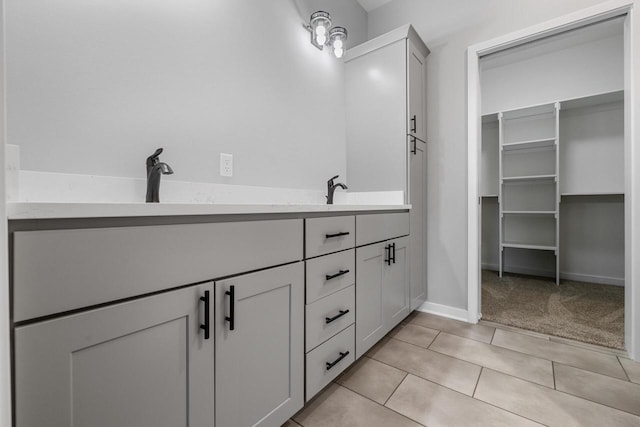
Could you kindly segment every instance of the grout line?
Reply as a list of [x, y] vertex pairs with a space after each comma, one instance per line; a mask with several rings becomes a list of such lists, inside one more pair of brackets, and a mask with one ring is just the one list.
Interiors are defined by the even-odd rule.
[[513, 326], [500, 324], [500, 323], [483, 320], [481, 321], [486, 326], [493, 327], [501, 330], [547, 341], [552, 343], [565, 345], [583, 350], [594, 352], [616, 357], [620, 356], [625, 357], [626, 353], [622, 350], [606, 347], [595, 344], [583, 342], [563, 337], [552, 335]]
[[438, 331], [438, 333], [431, 342], [427, 348], [427, 349], [431, 349], [430, 348], [442, 332], [440, 331]]
[[484, 369], [486, 368], [482, 367], [478, 375], [478, 377], [475, 384], [474, 389], [472, 393], [471, 397], [474, 397], [480, 380], [480, 378]]
[[551, 364], [552, 370], [553, 382], [553, 386], [554, 390], [557, 390], [556, 384], [555, 369], [555, 363], [557, 362], [552, 361]]
[[[512, 351], [531, 357], [552, 362], [554, 362], [569, 366], [580, 369], [590, 372], [606, 376], [610, 378], [624, 380], [624, 379], [600, 372], [594, 371], [592, 369], [581, 366], [573, 365], [567, 362], [554, 359], [547, 356], [534, 355], [525, 351], [503, 346], [499, 344], [490, 344], [499, 348]], [[587, 349], [569, 345], [573, 349], [600, 354], [604, 356], [613, 357], [617, 360], [626, 376], [627, 376], [626, 372], [620, 363], [617, 356]], [[558, 344], [563, 345], [563, 343], [549, 341]]]
[[[545, 425], [545, 424], [512, 411], [501, 407], [491, 403], [466, 394], [456, 390], [454, 390], [442, 385], [431, 380], [427, 379], [414, 375], [416, 377], [440, 387], [444, 388], [450, 391], [452, 391], [465, 397], [469, 398], [487, 405], [516, 416], [520, 418], [526, 419], [540, 425]], [[414, 374], [408, 373], [412, 376]], [[483, 369], [489, 369], [488, 367]], [[475, 395], [475, 389], [474, 392]]]
[[622, 369], [622, 370], [626, 377], [629, 382], [633, 383], [630, 379], [629, 375], [626, 371], [626, 370], [622, 364], [618, 355], [616, 358], [618, 362]]
[[584, 397], [572, 394], [568, 392], [561, 390], [555, 390], [556, 392], [582, 400], [588, 402], [608, 408], [620, 412], [636, 417], [640, 420], [640, 415], [618, 408], [609, 405], [604, 403], [600, 402]]
[[[513, 411], [509, 409], [504, 408], [493, 403], [482, 400], [474, 396], [473, 399], [486, 404], [493, 407], [506, 412], [531, 421], [535, 423], [540, 425], [550, 427], [547, 425], [540, 421], [528, 417]], [[489, 368], [484, 368], [498, 373], [502, 373]], [[532, 384], [539, 385], [526, 380], [522, 380]], [[507, 374], [503, 375], [511, 376]], [[513, 377], [519, 379], [521, 378]]]
[[382, 406], [386, 406], [387, 403], [408, 375], [408, 372], [404, 371], [404, 375], [402, 379], [394, 389], [387, 399], [385, 401]]
[[[385, 409], [393, 412], [403, 417], [404, 418], [414, 422], [422, 426], [424, 426], [425, 425], [391, 408], [381, 404], [370, 398], [341, 384], [335, 384], [339, 387], [342, 387], [354, 393], [361, 397], [366, 399], [371, 402]], [[406, 374], [405, 377], [406, 379]], [[403, 380], [404, 382], [404, 377]]]

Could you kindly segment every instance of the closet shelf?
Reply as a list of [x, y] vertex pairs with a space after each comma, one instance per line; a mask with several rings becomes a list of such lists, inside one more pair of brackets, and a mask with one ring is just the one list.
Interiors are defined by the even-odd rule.
[[503, 213], [501, 214], [507, 214], [512, 215], [510, 214], [519, 215], [554, 215], [558, 213], [555, 211], [520, 211], [510, 210], [506, 210], [501, 212]]
[[503, 242], [501, 245], [502, 248], [509, 248], [528, 249], [541, 250], [554, 251], [558, 250], [556, 246], [542, 245], [529, 244], [517, 243], [513, 243]]
[[525, 149], [543, 148], [550, 147], [555, 147], [556, 143], [555, 137], [547, 138], [530, 140], [511, 142], [502, 144], [502, 149], [505, 151], [511, 151]]
[[549, 174], [545, 175], [537, 175], [521, 176], [507, 177], [503, 177], [502, 180], [504, 182], [531, 181], [534, 180], [554, 180], [558, 177], [557, 176], [556, 174]]

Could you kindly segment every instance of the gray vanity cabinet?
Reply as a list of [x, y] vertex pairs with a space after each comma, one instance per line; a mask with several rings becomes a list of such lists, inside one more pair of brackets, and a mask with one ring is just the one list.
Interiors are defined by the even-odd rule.
[[356, 357], [359, 358], [410, 313], [409, 278], [408, 237], [404, 237], [356, 248], [356, 268], [357, 274], [356, 299]]
[[216, 396], [216, 427], [253, 426], [280, 426], [298, 410], [302, 408], [304, 401], [304, 268], [302, 262], [292, 264], [227, 279], [216, 283], [216, 305], [215, 326], [216, 348], [215, 356], [216, 376], [215, 390]]
[[[206, 322], [205, 311], [213, 312], [213, 286], [211, 282], [20, 327], [15, 328], [15, 398], [17, 427], [68, 426], [135, 427], [211, 427], [214, 419], [214, 360], [213, 323], [209, 340], [200, 326]], [[205, 310], [206, 301], [201, 300], [208, 292], [211, 310]]]

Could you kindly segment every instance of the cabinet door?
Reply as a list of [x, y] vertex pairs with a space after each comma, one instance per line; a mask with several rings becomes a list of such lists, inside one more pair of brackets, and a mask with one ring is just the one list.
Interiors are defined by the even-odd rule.
[[391, 265], [385, 265], [383, 283], [383, 305], [384, 333], [386, 334], [410, 313], [409, 259], [409, 241], [408, 236], [390, 241], [391, 246], [392, 260]]
[[16, 427], [57, 426], [144, 427], [211, 426], [214, 419], [213, 370], [214, 338], [206, 339], [200, 325], [204, 320], [204, 303], [199, 299], [208, 291], [213, 302], [213, 285], [208, 283], [22, 327], [15, 328], [15, 371]]
[[304, 310], [304, 275], [303, 262], [289, 265], [266, 270], [216, 282], [216, 314], [215, 318], [216, 350], [215, 360], [216, 372], [216, 427], [280, 426], [303, 406]]
[[408, 39], [407, 44], [408, 76], [408, 97], [409, 113], [408, 115], [407, 134], [413, 135], [426, 142], [426, 69], [425, 62], [426, 58], [416, 49], [412, 42]]
[[426, 205], [426, 144], [409, 135], [410, 161], [410, 202], [412, 206], [410, 213], [410, 292], [411, 300], [410, 309], [414, 310], [422, 305], [426, 300], [427, 289], [426, 284]]
[[355, 249], [356, 251], [356, 359], [360, 357], [386, 334], [385, 329], [383, 308], [384, 304], [383, 283], [386, 256], [385, 249], [388, 245], [387, 241]]

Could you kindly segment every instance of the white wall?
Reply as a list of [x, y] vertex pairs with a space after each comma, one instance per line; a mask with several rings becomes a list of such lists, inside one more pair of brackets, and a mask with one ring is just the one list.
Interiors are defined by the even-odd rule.
[[[321, 52], [309, 43], [309, 34], [302, 26], [316, 9], [330, 11], [336, 24], [346, 26], [349, 32], [348, 47], [366, 40], [366, 11], [354, 0], [268, 0], [252, 1], [222, 0], [57, 0], [6, 0], [7, 65], [7, 143], [20, 145], [22, 169], [29, 170], [141, 178], [145, 176], [144, 159], [158, 147], [166, 148], [162, 158], [176, 171], [170, 180], [315, 189], [324, 189], [327, 177], [346, 174], [344, 92], [344, 65], [326, 50]], [[234, 155], [234, 178], [219, 177], [219, 153]]]
[[486, 114], [534, 105], [549, 103], [624, 89], [623, 18], [618, 19], [565, 33], [480, 58], [482, 98], [482, 114]]
[[379, 35], [408, 22], [412, 23], [432, 52], [427, 60], [428, 174], [427, 194], [428, 214], [428, 301], [464, 309], [467, 305], [467, 161], [466, 115], [467, 111], [466, 88], [466, 49], [469, 45], [487, 40], [601, 2], [601, 0], [559, 0], [551, 1], [529, 0], [458, 0], [454, 2], [447, 0], [396, 0], [369, 13], [368, 28], [369, 37]]

